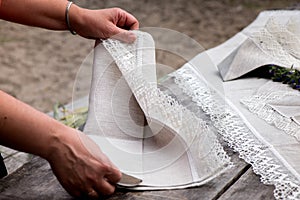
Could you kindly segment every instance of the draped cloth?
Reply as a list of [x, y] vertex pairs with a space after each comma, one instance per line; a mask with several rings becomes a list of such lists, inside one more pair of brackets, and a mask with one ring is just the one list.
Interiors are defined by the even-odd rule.
[[168, 75], [161, 84], [157, 84], [155, 73], [155, 49], [153, 40], [149, 34], [137, 31], [137, 41], [132, 44], [125, 44], [112, 39], [106, 40], [95, 48], [93, 75], [88, 118], [84, 132], [90, 136], [122, 171], [140, 178], [144, 181], [133, 189], [141, 190], [182, 188], [204, 184], [230, 167], [231, 162], [219, 142], [219, 136], [247, 162], [251, 164], [255, 173], [260, 174], [262, 183], [275, 185], [274, 197], [278, 199], [287, 198], [300, 198], [300, 123], [299, 92], [286, 85], [255, 77], [244, 77], [245, 74], [263, 66], [271, 64], [288, 68], [293, 67], [299, 70], [299, 32], [300, 11], [267, 11], [261, 13], [255, 21], [224, 43], [198, 55], [174, 72]]
[[88, 119], [84, 131], [102, 150], [121, 171], [134, 176], [143, 180], [141, 184], [130, 189], [143, 190], [184, 188], [203, 184], [215, 177], [231, 166], [229, 158], [218, 140], [217, 136], [206, 123], [193, 112], [182, 105], [177, 98], [160, 89], [157, 83], [156, 76], [155, 49], [152, 37], [147, 33], [136, 31], [137, 39], [133, 44], [126, 44], [113, 39], [105, 40], [95, 48], [92, 83], [90, 95]]
[[[261, 181], [265, 184], [271, 184], [275, 186], [274, 195], [276, 199], [300, 199], [300, 151], [299, 136], [300, 132], [299, 113], [300, 106], [299, 91], [293, 89], [289, 86], [263, 78], [245, 76], [247, 73], [266, 65], [273, 65], [282, 67], [299, 69], [300, 11], [266, 11], [261, 13], [254, 22], [221, 45], [206, 51], [211, 58], [217, 68], [204, 66], [201, 53], [188, 63], [171, 75], [175, 83], [202, 108], [205, 112], [211, 116], [211, 120], [218, 131], [234, 150], [238, 152], [241, 158], [252, 165], [254, 172], [261, 176]], [[219, 111], [223, 105], [223, 111]]]

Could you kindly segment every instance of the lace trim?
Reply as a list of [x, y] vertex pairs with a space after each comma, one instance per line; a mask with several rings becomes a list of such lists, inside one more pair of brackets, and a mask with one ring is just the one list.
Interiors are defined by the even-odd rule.
[[[155, 119], [165, 124], [171, 128], [183, 138], [190, 150], [191, 149], [199, 149], [203, 148], [203, 145], [211, 145], [210, 156], [210, 163], [218, 169], [226, 168], [232, 166], [232, 164], [229, 157], [224, 150], [221, 144], [218, 142], [216, 137], [204, 121], [196, 117], [194, 113], [191, 112], [176, 101], [175, 99], [159, 90], [155, 84], [146, 81], [145, 76], [142, 71], [143, 60], [141, 54], [142, 49], [137, 49], [136, 46], [142, 47], [142, 45], [144, 34], [140, 32], [136, 32], [138, 37], [136, 42], [133, 44], [125, 44], [118, 41], [110, 39], [103, 41], [104, 46], [113, 57], [128, 84], [136, 98], [139, 104], [146, 116], [149, 123], [147, 124], [151, 124], [151, 119]], [[194, 151], [190, 151], [192, 154], [191, 162], [195, 163], [195, 167], [200, 169], [201, 166], [197, 165], [201, 151]], [[204, 144], [203, 138], [207, 138]], [[198, 179], [197, 174], [193, 178]], [[216, 173], [215, 170], [213, 176]]]
[[221, 136], [228, 142], [229, 146], [239, 153], [240, 158], [251, 164], [255, 173], [260, 175], [261, 182], [265, 184], [271, 184], [275, 186], [274, 195], [276, 199], [300, 199], [300, 186], [299, 182], [295, 177], [279, 160], [275, 159], [275, 156], [267, 146], [252, 134], [251, 130], [245, 125], [243, 121], [235, 111], [227, 105], [225, 107], [225, 101], [214, 91], [207, 86], [200, 77], [197, 76], [193, 70], [187, 67], [183, 67], [170, 75], [174, 78], [175, 83], [183, 90], [183, 92], [190, 96], [195, 103], [206, 113], [210, 116], [211, 120]]
[[276, 111], [273, 107], [269, 105], [270, 102], [274, 102], [282, 98], [290, 95], [294, 95], [296, 93], [291, 92], [281, 91], [277, 91], [275, 92], [265, 93], [259, 94], [244, 98], [241, 101], [249, 110], [250, 111], [255, 114], [259, 117], [263, 119], [268, 123], [273, 125], [279, 129], [290, 135], [295, 137], [296, 139], [300, 141], [300, 125], [291, 118], [288, 117], [283, 115]]
[[280, 24], [275, 18], [270, 18], [264, 28], [257, 32], [255, 32], [249, 36], [258, 47], [268, 55], [269, 55], [281, 65], [286, 67], [290, 67], [292, 66], [297, 69], [300, 69], [300, 38], [294, 33], [290, 31], [294, 31], [290, 29], [291, 24], [290, 21], [286, 24]]

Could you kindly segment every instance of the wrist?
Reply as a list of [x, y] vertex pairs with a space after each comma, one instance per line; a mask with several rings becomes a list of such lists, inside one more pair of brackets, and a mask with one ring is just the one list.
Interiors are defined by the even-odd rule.
[[76, 35], [76, 33], [73, 29], [70, 23], [69, 11], [71, 6], [72, 6], [73, 2], [72, 1], [68, 1], [65, 12], [65, 22], [69, 31], [74, 35]]
[[72, 138], [76, 138], [76, 134], [77, 134], [76, 130], [66, 126], [58, 122], [57, 122], [49, 132], [48, 143], [45, 148], [44, 151], [41, 152], [40, 156], [44, 158], [50, 162], [55, 159], [55, 157], [65, 154], [66, 154], [71, 151], [72, 153], [73, 149], [71, 145], [72, 143]]
[[82, 8], [73, 3], [70, 8], [69, 11], [68, 16], [69, 14], [69, 24], [71, 28], [69, 28], [71, 32], [73, 31], [77, 33], [80, 32], [80, 28], [84, 22], [83, 15], [84, 17], [84, 10], [86, 10]]

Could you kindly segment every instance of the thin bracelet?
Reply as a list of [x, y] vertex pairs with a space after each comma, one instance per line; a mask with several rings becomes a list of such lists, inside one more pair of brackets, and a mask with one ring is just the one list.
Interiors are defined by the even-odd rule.
[[73, 3], [72, 1], [68, 1], [68, 3], [66, 7], [65, 14], [65, 18], [68, 29], [73, 35], [76, 35], [77, 34], [72, 28], [70, 24], [69, 14], [69, 10], [71, 6]]

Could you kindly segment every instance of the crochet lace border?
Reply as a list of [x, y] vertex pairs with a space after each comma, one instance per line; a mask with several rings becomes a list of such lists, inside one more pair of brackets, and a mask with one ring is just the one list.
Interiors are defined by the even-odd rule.
[[262, 141], [256, 137], [246, 125], [243, 120], [225, 101], [222, 97], [221, 97], [213, 90], [197, 75], [193, 69], [186, 67], [182, 67], [182, 68], [171, 74], [176, 84], [182, 89], [184, 93], [191, 97], [194, 102], [206, 113], [210, 116], [211, 120], [219, 133], [233, 150], [239, 153], [239, 157], [243, 159], [248, 163], [251, 164], [255, 173], [261, 176], [260, 181], [265, 184], [271, 184], [275, 186], [274, 195], [275, 199], [300, 199], [300, 185], [299, 181], [274, 154], [268, 146]]
[[[201, 140], [196, 138], [203, 137], [204, 133], [209, 140], [208, 145], [212, 145], [211, 154], [212, 162], [217, 164], [217, 168], [220, 172], [224, 171], [222, 168], [226, 169], [232, 166], [229, 156], [226, 153], [214, 134], [209, 128], [205, 122], [199, 118], [193, 113], [184, 107], [173, 98], [159, 90], [155, 84], [147, 82], [142, 71], [143, 62], [141, 53], [143, 49], [137, 49], [136, 45], [141, 48], [143, 47], [143, 39], [144, 35], [140, 32], [136, 32], [137, 36], [137, 41], [133, 44], [125, 44], [118, 41], [110, 39], [103, 41], [104, 46], [114, 59], [119, 68], [145, 114], [148, 120], [155, 119], [164, 123], [176, 131], [185, 142], [193, 148], [201, 147]], [[191, 163], [197, 163], [197, 154], [195, 151], [195, 154], [189, 157]], [[198, 176], [197, 174], [193, 174], [195, 180], [197, 180]], [[201, 167], [196, 165], [195, 167]], [[193, 171], [197, 171], [195, 168]]]
[[287, 96], [294, 93], [288, 92], [272, 92], [272, 93], [256, 95], [244, 98], [240, 101], [249, 109], [249, 111], [255, 114], [262, 119], [263, 119], [268, 123], [274, 126], [283, 131], [287, 134], [293, 136], [299, 141], [300, 141], [300, 125], [292, 118], [283, 115], [275, 110], [269, 103], [273, 101], [282, 97]]

